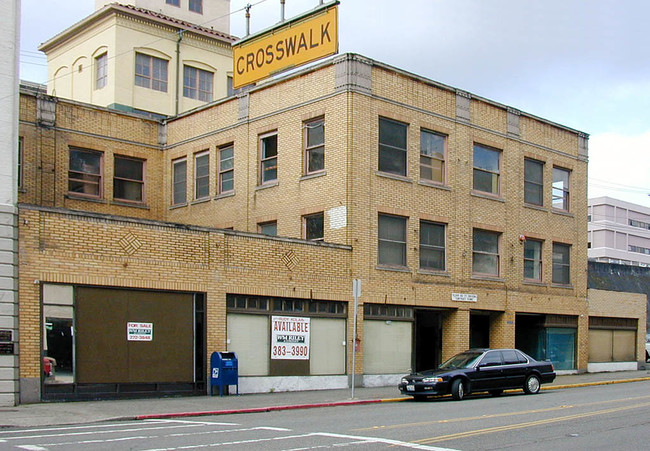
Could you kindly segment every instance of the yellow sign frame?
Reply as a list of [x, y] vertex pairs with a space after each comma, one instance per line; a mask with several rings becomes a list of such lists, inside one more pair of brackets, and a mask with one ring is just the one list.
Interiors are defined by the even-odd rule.
[[256, 37], [233, 44], [233, 88], [237, 89], [268, 77], [273, 74], [292, 68], [338, 53], [338, 1], [331, 6], [327, 6], [299, 19], [285, 23]]

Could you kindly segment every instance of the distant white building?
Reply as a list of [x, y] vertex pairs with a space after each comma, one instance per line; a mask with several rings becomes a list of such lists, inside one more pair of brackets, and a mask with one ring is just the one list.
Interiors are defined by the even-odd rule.
[[594, 261], [646, 267], [650, 267], [650, 208], [608, 197], [599, 197], [588, 200], [588, 259]]

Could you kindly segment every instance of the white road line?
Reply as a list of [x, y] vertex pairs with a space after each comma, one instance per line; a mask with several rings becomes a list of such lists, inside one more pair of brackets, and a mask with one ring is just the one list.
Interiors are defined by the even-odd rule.
[[47, 448], [44, 448], [39, 446], [31, 445], [24, 445], [20, 446], [17, 446], [17, 448], [24, 449], [30, 451], [47, 451]]
[[57, 434], [46, 434], [26, 436], [9, 437], [5, 437], [5, 440], [14, 440], [60, 437], [61, 435], [70, 436], [81, 436], [101, 433], [103, 434], [133, 432], [144, 432], [161, 429], [170, 429], [194, 427], [205, 426], [205, 424], [197, 423], [195, 424], [184, 424], [173, 426], [166, 425], [158, 427], [147, 427], [127, 429], [120, 429], [100, 431], [77, 432], [73, 433]]
[[432, 447], [415, 443], [405, 442], [394, 440], [381, 438], [346, 435], [342, 434], [326, 433], [312, 433], [308, 435], [319, 436], [323, 436], [337, 438], [343, 438], [353, 440], [365, 441], [369, 443], [381, 443], [396, 446], [420, 450], [439, 451], [458, 451], [452, 449], [446, 448]]
[[177, 419], [148, 419], [143, 422], [162, 423], [170, 423], [193, 424], [212, 425], [227, 426], [238, 426], [241, 424], [235, 423], [216, 422], [204, 421], [183, 420]]
[[[124, 422], [95, 424], [82, 426], [67, 426], [40, 428], [29, 428], [15, 429], [0, 431], [0, 436], [11, 434], [29, 432], [27, 433], [44, 432], [63, 431], [67, 432], [72, 430], [95, 429], [137, 424], [142, 424], [142, 421], [132, 422], [128, 422]], [[146, 420], [149, 421], [155, 421], [161, 423], [163, 420]]]

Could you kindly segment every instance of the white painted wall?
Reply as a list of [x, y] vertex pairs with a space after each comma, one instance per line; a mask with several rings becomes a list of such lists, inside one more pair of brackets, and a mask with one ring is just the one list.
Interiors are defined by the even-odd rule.
[[[20, 0], [0, 2], [0, 62], [0, 102], [0, 172], [0, 330], [12, 332], [13, 341], [17, 341], [17, 194], [17, 171], [19, 80], [18, 72], [19, 56], [19, 44]], [[18, 360], [16, 355], [0, 355], [0, 406], [15, 406], [18, 401]]]

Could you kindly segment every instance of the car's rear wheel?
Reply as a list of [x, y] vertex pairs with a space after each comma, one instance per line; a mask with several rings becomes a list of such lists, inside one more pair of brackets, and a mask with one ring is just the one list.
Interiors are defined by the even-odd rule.
[[489, 393], [491, 395], [497, 397], [495, 396], [500, 396], [503, 392], [503, 390], [501, 389], [496, 389], [494, 390], [490, 390]]
[[540, 381], [537, 375], [529, 375], [526, 380], [523, 388], [526, 394], [536, 394], [539, 392], [540, 388]]
[[452, 382], [451, 389], [451, 393], [454, 400], [462, 400], [465, 396], [465, 387], [461, 379], [457, 379]]

